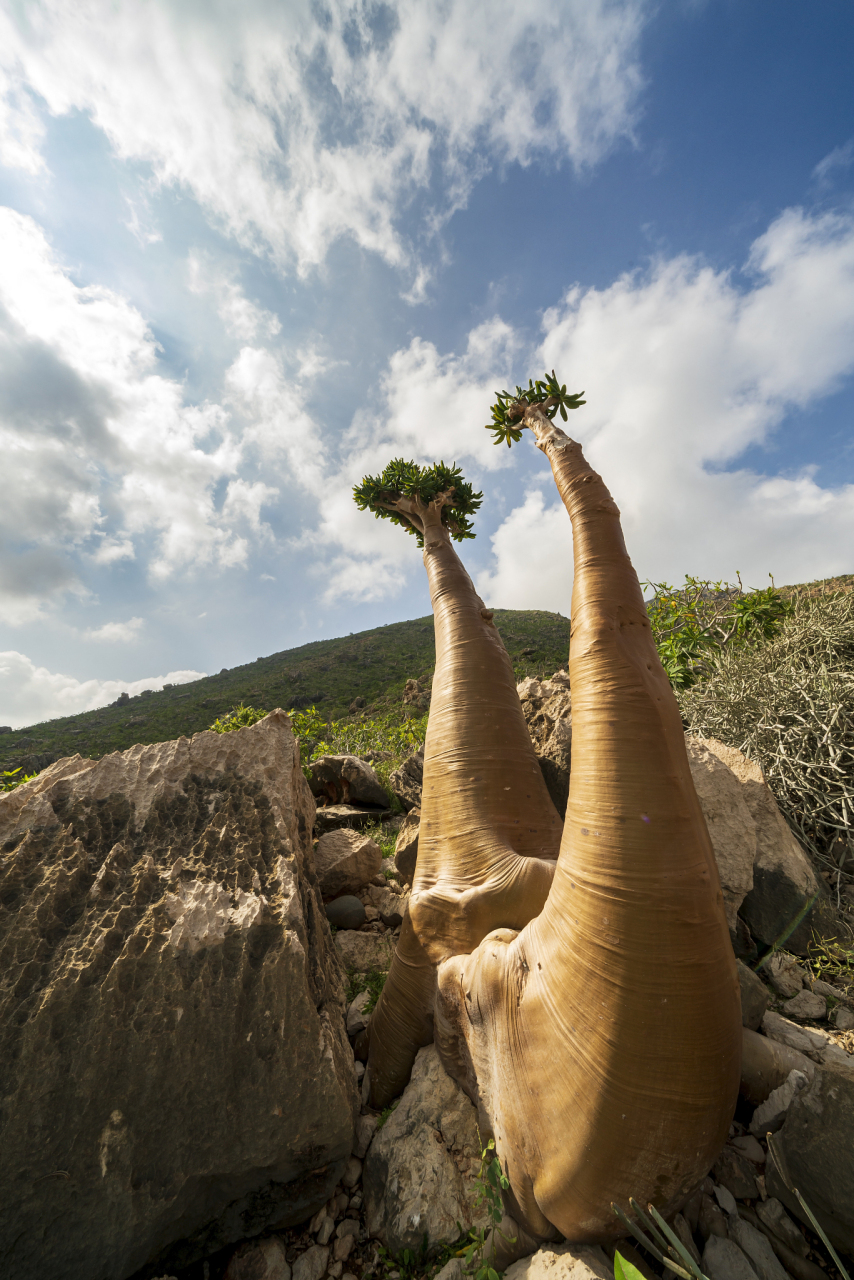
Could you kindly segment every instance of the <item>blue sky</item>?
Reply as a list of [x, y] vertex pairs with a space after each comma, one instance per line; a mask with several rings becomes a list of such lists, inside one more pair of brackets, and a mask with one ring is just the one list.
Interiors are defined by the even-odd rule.
[[395, 455], [459, 461], [486, 497], [464, 559], [489, 604], [570, 610], [571, 538], [544, 460], [531, 444], [495, 451], [483, 429], [493, 388], [552, 367], [589, 400], [570, 425], [615, 494], [640, 578], [679, 580], [685, 574], [787, 583], [854, 569], [854, 11], [840, 3], [643, 3], [639, 0], [488, 0], [210, 4], [148, 2], [0, 3], [0, 414], [4, 467], [0, 536], [0, 723], [17, 725], [101, 704], [118, 693], [221, 669], [294, 645], [428, 612], [428, 599], [415, 541], [353, 508], [351, 484]]

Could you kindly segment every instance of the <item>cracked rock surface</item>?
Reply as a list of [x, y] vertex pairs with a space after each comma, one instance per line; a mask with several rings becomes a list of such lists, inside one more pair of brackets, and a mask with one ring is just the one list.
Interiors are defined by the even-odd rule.
[[131, 748], [96, 761], [64, 759], [0, 800], [0, 1248], [3, 1272], [20, 1280], [84, 1276], [89, 1280], [115, 1280], [161, 1258], [165, 1272], [269, 1227], [299, 1222], [323, 1203], [347, 1165], [358, 1106], [352, 1055], [345, 1035], [342, 969], [325, 920], [312, 859], [313, 800], [300, 768], [298, 751], [287, 715], [277, 711], [247, 729]]

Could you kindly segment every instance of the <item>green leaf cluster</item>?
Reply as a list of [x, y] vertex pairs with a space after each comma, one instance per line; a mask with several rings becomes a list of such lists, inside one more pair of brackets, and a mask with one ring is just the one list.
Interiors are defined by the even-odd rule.
[[475, 1198], [475, 1207], [485, 1206], [489, 1225], [470, 1230], [469, 1243], [459, 1252], [464, 1258], [466, 1270], [477, 1280], [500, 1280], [500, 1273], [494, 1268], [495, 1252], [494, 1234], [487, 1258], [486, 1254], [487, 1242], [493, 1231], [509, 1243], [515, 1243], [515, 1238], [510, 1238], [500, 1229], [503, 1213], [502, 1191], [509, 1188], [509, 1180], [502, 1169], [500, 1161], [495, 1152], [495, 1142], [491, 1137], [485, 1146], [482, 1145], [480, 1170], [477, 1176], [478, 1189]]
[[418, 498], [427, 505], [441, 493], [452, 490], [453, 502], [443, 508], [441, 519], [456, 541], [475, 537], [470, 517], [481, 507], [483, 495], [464, 480], [460, 467], [455, 464], [449, 467], [443, 461], [425, 468], [414, 462], [398, 458], [391, 461], [379, 476], [364, 476], [361, 483], [353, 488], [354, 500], [359, 510], [371, 510], [377, 518], [388, 519], [415, 535], [419, 546], [423, 546], [423, 533], [408, 519], [405, 513], [390, 509], [390, 505], [404, 497]]
[[21, 767], [11, 770], [5, 770], [0, 773], [0, 792], [8, 792], [13, 790], [18, 786], [33, 779], [38, 776], [38, 772], [27, 775], [21, 774]]
[[688, 688], [707, 673], [716, 654], [732, 643], [768, 639], [777, 634], [784, 619], [792, 613], [793, 607], [774, 586], [754, 591], [744, 591], [739, 577], [737, 585], [724, 581], [712, 581], [686, 576], [684, 586], [677, 588], [665, 583], [646, 582], [642, 585], [653, 590], [652, 599], [647, 602], [647, 612], [662, 664], [674, 688], [680, 690]]
[[232, 732], [251, 725], [259, 721], [269, 714], [266, 710], [251, 707], [240, 703], [226, 716], [217, 718], [210, 726], [211, 731], [221, 733]]
[[507, 391], [496, 392], [496, 401], [491, 407], [492, 421], [484, 427], [494, 433], [494, 444], [506, 443], [508, 447], [521, 439], [523, 429], [515, 425], [523, 418], [526, 407], [540, 404], [546, 416], [552, 420], [559, 411], [562, 420], [567, 422], [567, 411], [576, 409], [587, 402], [582, 398], [585, 393], [567, 393], [566, 385], [558, 383], [554, 370], [550, 374], [546, 373], [542, 379], [530, 380], [527, 388], [516, 386], [514, 394]]

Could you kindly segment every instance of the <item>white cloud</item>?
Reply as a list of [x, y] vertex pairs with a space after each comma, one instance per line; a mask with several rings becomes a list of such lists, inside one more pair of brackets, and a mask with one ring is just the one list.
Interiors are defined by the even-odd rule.
[[[121, 158], [150, 164], [157, 181], [182, 185], [242, 244], [304, 269], [321, 262], [331, 242], [345, 234], [397, 266], [413, 256], [400, 230], [399, 217], [418, 192], [430, 206], [422, 225], [429, 230], [465, 201], [472, 184], [489, 165], [548, 155], [584, 168], [598, 161], [619, 137], [630, 136], [640, 79], [637, 63], [639, 38], [648, 5], [639, 0], [531, 0], [522, 7], [512, 0], [399, 0], [387, 5], [364, 0], [334, 0], [320, 8], [305, 0], [282, 5], [260, 0], [211, 11], [168, 0], [141, 4], [125, 0], [44, 0], [0, 18], [0, 61], [7, 84], [5, 146], [7, 162], [37, 168], [40, 124], [32, 115], [30, 93], [39, 94], [52, 114], [87, 111]], [[425, 285], [413, 260], [415, 297]]]
[[0, 208], [0, 439], [4, 468], [3, 502], [0, 506], [0, 594], [7, 622], [26, 622], [38, 617], [44, 604], [73, 589], [83, 593], [79, 566], [86, 558], [101, 566], [136, 557], [138, 540], [146, 538], [149, 573], [160, 579], [192, 566], [211, 564], [227, 567], [246, 563], [251, 542], [270, 534], [260, 518], [261, 506], [276, 496], [277, 488], [240, 477], [244, 443], [227, 410], [219, 404], [187, 405], [182, 384], [157, 372], [158, 348], [141, 314], [111, 289], [76, 286], [31, 218]]
[[189, 287], [195, 294], [209, 294], [213, 296], [218, 314], [230, 334], [241, 341], [251, 341], [257, 338], [274, 337], [281, 331], [281, 323], [275, 314], [257, 305], [247, 298], [233, 275], [221, 264], [217, 264], [210, 255], [192, 252], [188, 261]]
[[203, 678], [206, 673], [184, 670], [171, 672], [166, 675], [129, 681], [92, 679], [84, 681], [37, 666], [29, 657], [16, 651], [0, 652], [0, 721], [15, 728], [36, 724], [43, 721], [102, 707], [113, 701], [124, 691], [132, 696], [146, 689], [159, 690], [167, 683], [182, 684]]
[[140, 631], [144, 624], [144, 620], [139, 617], [134, 617], [125, 622], [108, 622], [97, 628], [87, 630], [85, 635], [88, 640], [98, 640], [110, 642], [129, 642], [137, 639]]
[[[738, 466], [739, 455], [750, 445], [763, 445], [790, 410], [810, 405], [837, 389], [854, 370], [854, 217], [835, 215], [814, 216], [789, 209], [752, 245], [749, 288], [738, 290], [729, 272], [716, 272], [688, 256], [655, 263], [646, 274], [627, 274], [606, 290], [571, 290], [562, 305], [545, 314], [543, 347], [533, 358], [534, 368], [554, 367], [573, 389], [586, 389], [588, 404], [570, 417], [569, 428], [610, 487], [620, 507], [629, 550], [640, 576], [681, 580], [686, 572], [709, 578], [733, 577], [737, 569], [751, 585], [764, 585], [770, 570], [779, 582], [801, 581], [849, 570], [854, 536], [854, 485], [819, 485], [812, 466], [769, 475]], [[565, 599], [572, 566], [565, 555], [549, 553], [554, 508], [533, 494], [511, 513], [494, 538], [495, 566], [478, 581], [482, 593], [506, 606], [523, 602], [551, 608]], [[521, 579], [525, 560], [532, 566], [528, 584]], [[537, 453], [539, 472], [548, 465]]]

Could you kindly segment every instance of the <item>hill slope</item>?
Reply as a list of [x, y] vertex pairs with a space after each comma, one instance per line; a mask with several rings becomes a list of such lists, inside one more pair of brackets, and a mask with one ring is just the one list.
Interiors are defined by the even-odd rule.
[[[187, 684], [135, 696], [126, 702], [20, 729], [0, 736], [0, 768], [35, 772], [57, 759], [77, 753], [93, 758], [140, 743], [165, 741], [207, 729], [215, 719], [241, 702], [266, 709], [317, 706], [326, 720], [345, 718], [354, 699], [360, 697], [374, 714], [399, 707], [407, 678], [431, 678], [435, 663], [433, 619], [429, 616], [335, 639], [312, 642]], [[520, 679], [529, 674], [548, 675], [567, 663], [570, 622], [563, 615], [539, 611], [495, 610], [494, 618]]]

